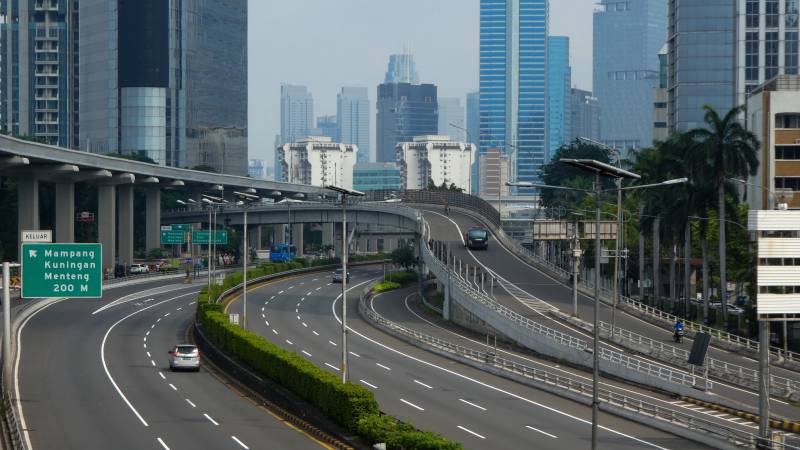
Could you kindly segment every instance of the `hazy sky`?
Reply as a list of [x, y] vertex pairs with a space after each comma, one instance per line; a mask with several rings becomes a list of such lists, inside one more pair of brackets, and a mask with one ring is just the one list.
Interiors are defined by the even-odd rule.
[[[479, 0], [299, 0], [291, 2], [262, 0], [249, 0], [248, 48], [249, 82], [249, 157], [266, 159], [272, 165], [274, 140], [280, 126], [280, 87], [282, 83], [307, 85], [315, 100], [315, 116], [336, 114], [336, 95], [342, 86], [364, 86], [369, 88], [372, 121], [371, 140], [375, 139], [374, 121], [376, 88], [383, 80], [390, 53], [400, 53], [406, 45], [414, 55], [421, 81], [437, 84], [440, 97], [460, 97], [465, 107], [465, 93], [478, 89]], [[550, 0], [550, 35], [569, 35], [573, 85], [590, 90], [592, 74], [592, 14], [596, 0]]]

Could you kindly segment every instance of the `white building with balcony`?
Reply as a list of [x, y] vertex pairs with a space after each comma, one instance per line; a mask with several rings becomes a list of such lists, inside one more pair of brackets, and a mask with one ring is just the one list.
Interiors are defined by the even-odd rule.
[[349, 189], [353, 189], [353, 168], [356, 162], [358, 150], [357, 145], [337, 143], [332, 141], [331, 137], [315, 136], [300, 139], [296, 142], [283, 144], [276, 149], [277, 162], [280, 166], [280, 181], [318, 186], [335, 185]]
[[396, 157], [401, 169], [401, 185], [403, 189], [425, 189], [431, 182], [438, 187], [444, 183], [448, 186], [452, 184], [462, 189], [466, 194], [471, 192], [471, 184], [472, 167], [475, 161], [476, 153], [475, 145], [452, 140], [449, 136], [426, 135], [413, 138], [413, 142], [398, 143], [396, 147]]

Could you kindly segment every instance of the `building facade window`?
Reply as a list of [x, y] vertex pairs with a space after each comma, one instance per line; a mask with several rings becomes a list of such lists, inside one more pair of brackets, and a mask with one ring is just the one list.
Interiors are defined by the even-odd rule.
[[[800, 53], [800, 47], [799, 43], [800, 39], [800, 35], [797, 31], [787, 32], [785, 34], [785, 39], [784, 74], [798, 74], [798, 56]], [[794, 27], [797, 27], [797, 20], [796, 17]]]
[[779, 60], [778, 54], [779, 40], [779, 33], [775, 31], [765, 33], [765, 81], [773, 78], [778, 74]]
[[800, 146], [775, 146], [775, 160], [800, 160]]
[[765, 4], [766, 13], [765, 16], [766, 28], [778, 28], [779, 24], [779, 0], [767, 0]]
[[785, 28], [790, 29], [797, 28], [798, 24], [799, 15], [800, 11], [798, 11], [798, 0], [785, 0]]
[[800, 258], [759, 258], [759, 265], [766, 266], [800, 266]]
[[760, 17], [759, 12], [759, 0], [746, 0], [746, 28], [759, 28], [759, 21]]
[[759, 286], [759, 292], [763, 294], [800, 294], [800, 286]]
[[758, 63], [759, 55], [759, 45], [758, 32], [746, 32], [745, 53], [745, 81], [758, 81], [758, 75], [759, 67]]
[[796, 129], [800, 128], [800, 114], [778, 114], [776, 117], [776, 128], [787, 129]]
[[775, 177], [775, 189], [786, 189], [794, 191], [800, 191], [800, 177]]

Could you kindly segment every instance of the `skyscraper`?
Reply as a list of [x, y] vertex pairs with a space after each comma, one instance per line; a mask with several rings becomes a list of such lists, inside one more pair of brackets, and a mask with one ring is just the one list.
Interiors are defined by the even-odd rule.
[[569, 125], [570, 116], [569, 109], [570, 103], [569, 99], [571, 83], [571, 69], [569, 65], [569, 37], [563, 36], [549, 36], [548, 41], [548, 137], [549, 142], [546, 160], [547, 162], [558, 148], [567, 143], [566, 131]]
[[78, 132], [78, 71], [77, 65], [78, 39], [78, 17], [77, 2], [62, 0], [46, 2], [31, 0], [2, 0], [3, 23], [0, 27], [0, 53], [2, 81], [0, 81], [0, 115], [2, 119], [2, 129], [14, 135], [25, 135], [34, 137], [48, 144], [73, 148], [77, 146]]
[[570, 113], [569, 128], [567, 132], [567, 142], [571, 142], [580, 137], [596, 140], [600, 140], [600, 106], [597, 100], [591, 92], [574, 88], [570, 89]]
[[479, 92], [472, 92], [467, 94], [466, 99], [466, 117], [467, 141], [477, 145], [479, 141], [480, 130], [479, 99]]
[[295, 142], [302, 138], [307, 137], [314, 126], [314, 104], [312, 95], [308, 91], [306, 86], [281, 85], [281, 119], [280, 138], [281, 144]]
[[375, 158], [371, 155], [370, 136], [370, 108], [367, 87], [343, 87], [337, 97], [337, 120], [339, 141], [345, 144], [356, 144], [359, 150], [357, 154], [358, 162], [367, 162]]
[[546, 68], [548, 19], [548, 0], [480, 0], [480, 152], [485, 151], [489, 148], [499, 148], [513, 156], [513, 178], [518, 181], [538, 181], [540, 167], [544, 164], [547, 147], [546, 106], [547, 77]]
[[466, 142], [465, 123], [465, 111], [461, 104], [460, 99], [456, 98], [438, 98], [438, 134], [443, 135], [448, 135], [456, 141], [462, 142]]
[[658, 86], [659, 68], [658, 53], [667, 38], [666, 2], [662, 0], [643, 0], [633, 1], [601, 0], [594, 14], [594, 41], [593, 45], [594, 69], [593, 75], [594, 93], [601, 105], [601, 139], [608, 145], [618, 148], [640, 148], [652, 144], [653, 90]]
[[437, 86], [430, 84], [415, 85], [407, 83], [385, 83], [378, 86], [377, 113], [376, 122], [377, 162], [396, 162], [395, 146], [401, 142], [412, 142], [415, 136], [428, 135], [436, 135], [438, 131], [437, 96]]
[[175, 3], [158, 0], [81, 0], [79, 9], [80, 21], [80, 91], [80, 148], [97, 153], [136, 154], [146, 156], [161, 164], [179, 167], [209, 165], [221, 172], [247, 175], [247, 4], [245, 0], [203, 1]]
[[389, 63], [385, 77], [384, 83], [401, 83], [420, 84], [419, 77], [417, 73], [413, 55], [405, 53], [403, 54], [396, 54], [390, 55]]
[[317, 116], [316, 123], [316, 127], [310, 135], [324, 136], [329, 137], [335, 142], [339, 142], [338, 135], [338, 131], [337, 116], [335, 115]]
[[[736, 102], [736, 34], [737, 24], [735, 0], [671, 0], [669, 4], [669, 41], [668, 46], [669, 58], [667, 87], [668, 93], [668, 129], [684, 132], [704, 125], [703, 105], [710, 105], [720, 112], [729, 111]], [[797, 31], [795, 27], [795, 68], [797, 59]], [[788, 6], [794, 5], [796, 22], [796, 2], [786, 2]], [[786, 43], [787, 48], [791, 46], [789, 39]], [[759, 57], [755, 56], [756, 64]]]

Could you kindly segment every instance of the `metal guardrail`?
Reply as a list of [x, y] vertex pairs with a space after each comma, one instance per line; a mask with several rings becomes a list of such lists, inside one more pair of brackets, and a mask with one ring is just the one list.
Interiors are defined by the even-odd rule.
[[[655, 351], [652, 355], [662, 360], [686, 365], [690, 351], [667, 344], [628, 330], [613, 327], [613, 337], [624, 339], [632, 343], [648, 347]], [[754, 389], [758, 387], [759, 374], [757, 370], [745, 367], [710, 357], [706, 357], [706, 363], [711, 374], [719, 378]], [[793, 380], [788, 378], [775, 375], [771, 375], [771, 391], [779, 396], [787, 397], [800, 391], [800, 381]], [[608, 338], [612, 337], [612, 324], [600, 321], [600, 335]], [[731, 381], [730, 377], [736, 378]]]
[[9, 440], [11, 445], [14, 450], [20, 449], [23, 450], [27, 450], [27, 447], [23, 438], [19, 422], [17, 418], [17, 413], [10, 400], [10, 396], [6, 394], [2, 399], [2, 403], [5, 413], [5, 418]]
[[[499, 356], [493, 353], [479, 351], [410, 329], [387, 319], [366, 306], [367, 288], [361, 295], [359, 306], [362, 313], [370, 320], [397, 333], [444, 352], [504, 371], [531, 381], [536, 384], [548, 386], [567, 391], [590, 400], [593, 392], [591, 384], [580, 381], [539, 368], [528, 366]], [[656, 419], [698, 433], [709, 434], [733, 446], [754, 447], [762, 440], [758, 435], [712, 422], [683, 412], [653, 404], [600, 387], [599, 396], [600, 402], [607, 405], [614, 412], [615, 407], [644, 417]], [[800, 449], [791, 445], [775, 443], [785, 449]]]
[[[484, 308], [530, 333], [539, 335], [566, 347], [580, 351], [590, 351], [590, 346], [587, 341], [553, 329], [532, 320], [495, 301], [448, 268], [444, 262], [438, 259], [427, 244], [422, 246], [426, 264], [436, 264], [440, 271], [449, 272], [453, 286], [465, 293], [467, 298], [477, 303]], [[710, 383], [702, 378], [682, 371], [678, 371], [612, 350], [606, 347], [601, 347], [599, 358], [630, 370], [670, 382], [695, 387], [700, 380], [710, 389]]]

